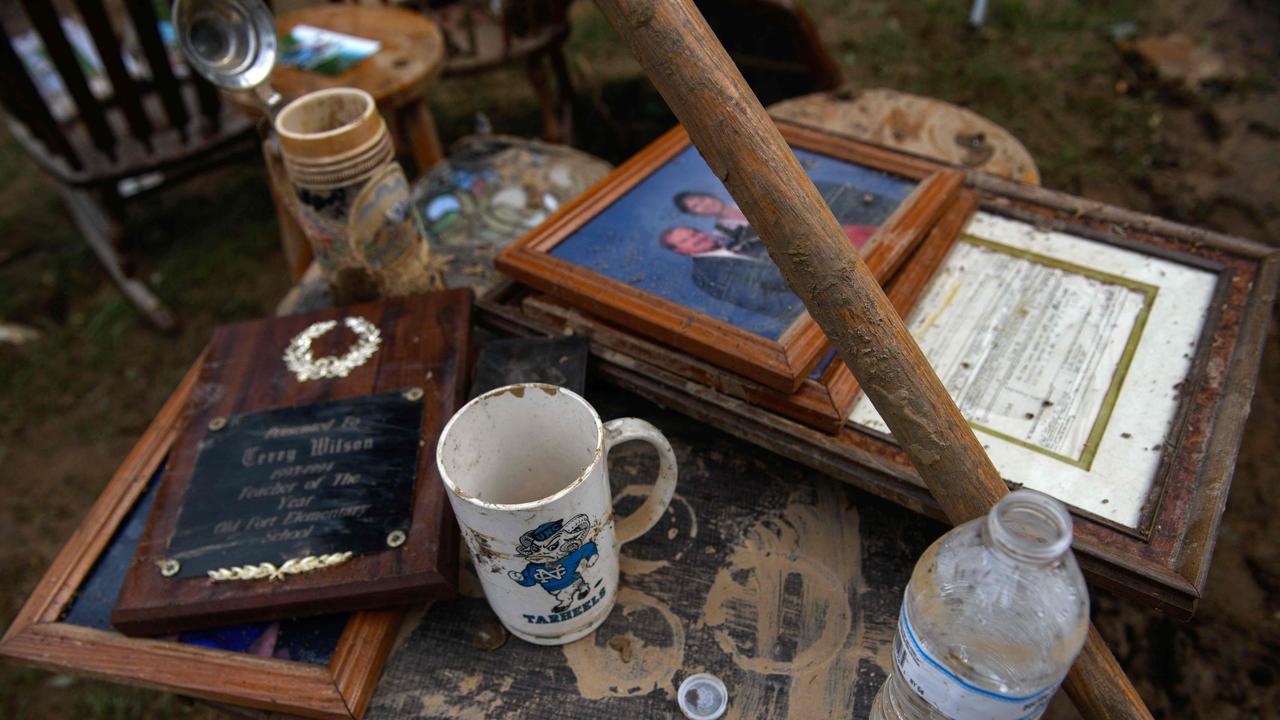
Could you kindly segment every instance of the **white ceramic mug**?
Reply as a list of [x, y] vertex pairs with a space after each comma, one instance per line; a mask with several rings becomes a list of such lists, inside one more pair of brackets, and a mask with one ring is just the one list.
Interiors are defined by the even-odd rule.
[[[458, 411], [443, 429], [436, 452], [439, 471], [486, 596], [498, 618], [513, 635], [531, 643], [547, 645], [565, 644], [589, 634], [604, 621], [615, 602], [619, 577], [619, 545], [642, 535], [662, 517], [674, 492], [677, 475], [675, 455], [663, 434], [644, 420], [624, 418], [602, 423], [594, 409], [578, 394], [550, 384], [519, 384], [496, 389], [477, 397]], [[612, 446], [628, 440], [644, 440], [657, 450], [660, 462], [657, 479], [642, 506], [629, 516], [615, 520], [607, 471], [607, 453]]]

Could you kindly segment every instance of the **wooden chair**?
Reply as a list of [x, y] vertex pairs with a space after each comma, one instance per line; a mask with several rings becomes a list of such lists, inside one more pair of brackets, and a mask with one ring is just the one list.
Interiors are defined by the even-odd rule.
[[[447, 57], [444, 72], [445, 76], [464, 76], [487, 72], [511, 63], [523, 61], [541, 109], [545, 139], [552, 142], [573, 143], [572, 113], [573, 87], [562, 47], [571, 30], [568, 16], [569, 0], [457, 0], [430, 10], [430, 17], [444, 30]], [[548, 79], [546, 64], [549, 64], [556, 83], [554, 98]]]
[[697, 6], [758, 98], [766, 105], [783, 99], [838, 88], [843, 82], [839, 66], [824, 49], [814, 25], [798, 0], [694, 0]]
[[[182, 78], [169, 61], [169, 51], [162, 40], [153, 3], [141, 0], [119, 3], [128, 17], [113, 18], [102, 0], [73, 0], [73, 5], [100, 59], [105, 80], [96, 79], [93, 88], [77, 60], [77, 53], [54, 4], [48, 0], [20, 0], [27, 21], [38, 36], [69, 100], [56, 106], [38, 89], [37, 80], [48, 87], [50, 77], [33, 78], [20, 60], [12, 41], [26, 30], [16, 6], [3, 12], [4, 37], [0, 50], [0, 102], [13, 135], [38, 165], [54, 178], [72, 216], [83, 236], [122, 291], [154, 324], [164, 329], [173, 326], [173, 316], [154, 294], [133, 275], [124, 254], [123, 200], [206, 168], [238, 150], [252, 147], [252, 122], [225, 108], [215, 88], [192, 73]], [[134, 41], [146, 63], [125, 59], [123, 49]]]

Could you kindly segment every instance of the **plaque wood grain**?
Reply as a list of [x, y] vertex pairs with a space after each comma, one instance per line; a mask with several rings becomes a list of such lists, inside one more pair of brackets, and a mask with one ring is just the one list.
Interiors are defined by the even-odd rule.
[[196, 387], [204, 355], [194, 365], [118, 469], [36, 587], [0, 641], [0, 656], [58, 671], [175, 692], [204, 699], [325, 720], [363, 717], [404, 616], [401, 610], [363, 611], [351, 615], [327, 666], [206, 648], [167, 640], [128, 637], [111, 631], [75, 625], [63, 620], [78, 591], [170, 451], [181, 427], [182, 414]]
[[[112, 615], [112, 624], [125, 634], [150, 635], [251, 621], [383, 607], [452, 596], [456, 584], [457, 531], [435, 468], [435, 435], [462, 401], [466, 386], [466, 354], [470, 339], [470, 290], [455, 290], [384, 302], [226, 326], [215, 331], [191, 399], [183, 410], [183, 425], [137, 552]], [[176, 527], [201, 444], [211, 419], [256, 411], [365, 396], [416, 387], [425, 391], [414, 496], [408, 541], [398, 548], [357, 556], [338, 566], [292, 576], [278, 583], [266, 580], [214, 582], [202, 577], [163, 577], [158, 568]], [[364, 317], [381, 329], [382, 345], [372, 358], [345, 377], [299, 382], [280, 359], [290, 340], [312, 323], [351, 316]], [[314, 341], [313, 356], [342, 355], [352, 342], [349, 331], [334, 329]]]
[[[832, 345], [805, 311], [776, 339], [768, 339], [553, 255], [554, 249], [690, 145], [688, 134], [678, 125], [508, 248], [495, 259], [496, 268], [537, 289], [627, 329], [704, 360], [785, 394], [798, 392]], [[929, 161], [794, 125], [777, 124], [790, 145], [918, 182], [914, 190], [878, 228], [862, 251], [870, 270], [882, 284], [887, 281], [957, 198], [964, 178], [961, 173]]]

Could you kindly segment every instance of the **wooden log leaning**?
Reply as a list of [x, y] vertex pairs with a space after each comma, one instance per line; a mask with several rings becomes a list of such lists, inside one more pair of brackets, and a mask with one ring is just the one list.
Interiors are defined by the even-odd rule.
[[[758, 101], [691, 0], [595, 0], [599, 8], [629, 47], [689, 134], [697, 148], [761, 236], [782, 273], [848, 365], [950, 520], [958, 524], [985, 514], [1008, 489], [954, 403], [867, 267], [850, 247], [841, 228]], [[1089, 718], [1148, 718], [1152, 717], [1093, 627], [1065, 685], [1080, 712]]]

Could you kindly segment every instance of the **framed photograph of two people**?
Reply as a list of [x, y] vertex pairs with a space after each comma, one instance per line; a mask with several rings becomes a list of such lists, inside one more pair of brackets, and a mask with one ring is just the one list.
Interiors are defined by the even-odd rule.
[[[725, 369], [780, 393], [793, 394], [807, 383], [820, 382], [842, 406], [852, 403], [856, 390], [852, 376], [831, 351], [831, 345], [785, 282], [762, 241], [681, 128], [674, 128], [498, 257], [497, 268], [535, 289], [628, 330]], [[930, 238], [930, 243], [950, 243], [963, 222], [940, 222], [962, 194], [962, 174], [929, 163], [781, 122], [780, 129], [853, 244], [881, 283], [886, 285], [935, 228], [947, 227], [949, 237]], [[929, 272], [911, 272], [921, 286]], [[912, 299], [916, 295], [901, 287], [898, 297]], [[934, 266], [944, 253], [926, 253]], [[833, 418], [848, 407], [833, 408]]]

